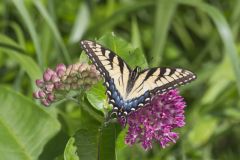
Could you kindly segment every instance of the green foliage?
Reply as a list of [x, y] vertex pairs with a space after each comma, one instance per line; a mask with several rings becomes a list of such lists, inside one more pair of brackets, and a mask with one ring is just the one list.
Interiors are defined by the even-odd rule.
[[105, 89], [103, 85], [102, 86], [102, 82], [99, 82], [99, 83], [93, 86], [90, 90], [86, 92], [87, 98], [93, 107], [94, 107], [99, 110], [103, 111], [106, 104], [107, 97], [105, 93]]
[[54, 135], [58, 132], [60, 128], [60, 124], [56, 119], [54, 115], [52, 115], [39, 106], [35, 104], [25, 97], [5, 87], [1, 86], [0, 89], [1, 90], [0, 95], [1, 104], [0, 111], [0, 124], [1, 136], [0, 151], [2, 159], [9, 159], [30, 160], [35, 159], [39, 156], [42, 151], [44, 146], [51, 138]]
[[75, 145], [75, 140], [74, 138], [70, 138], [67, 144], [66, 143], [66, 147], [64, 153], [64, 160], [79, 160], [79, 158], [76, 152], [77, 151], [77, 147]]
[[147, 62], [144, 55], [143, 54], [139, 49], [136, 49], [128, 43], [122, 39], [115, 37], [115, 35], [107, 34], [106, 34], [98, 41], [102, 44], [109, 47], [109, 48], [123, 58], [127, 63], [128, 64], [133, 68], [137, 66], [143, 67], [143, 68], [147, 67]]
[[[22, 51], [22, 50], [21, 46], [15, 43], [14, 41], [7, 37], [3, 35], [0, 35], [0, 43], [4, 46], [0, 48], [1, 52], [8, 55], [10, 59], [17, 62], [26, 72], [31, 79], [32, 80], [34, 80], [40, 77], [41, 73], [41, 71], [36, 63], [32, 58], [28, 56], [23, 54], [19, 54], [18, 51]], [[32, 85], [35, 86], [35, 84]], [[34, 83], [33, 81], [32, 83]]]
[[[26, 159], [63, 160], [102, 159], [106, 160], [145, 159], [239, 159], [240, 147], [239, 143], [240, 103], [239, 99], [240, 91], [239, 36], [240, 32], [240, 1], [236, 0], [230, 1], [218, 0], [214, 1], [198, 0], [143, 0], [117, 1], [111, 0], [89, 1], [67, 0], [58, 1], [34, 0], [2, 0], [0, 4], [0, 78], [0, 99], [1, 103], [0, 110], [0, 147], [1, 159]], [[175, 144], [163, 149], [156, 144], [151, 151], [145, 151], [137, 145], [130, 147], [124, 144], [124, 138], [127, 128], [123, 129], [115, 122], [108, 126], [104, 126], [105, 115], [112, 107], [108, 105], [105, 90], [101, 81], [87, 91], [77, 104], [66, 99], [46, 109], [33, 100], [32, 93], [35, 89], [34, 81], [41, 77], [41, 72], [48, 67], [53, 68], [59, 63], [71, 63], [79, 60], [83, 62], [89, 62], [84, 52], [80, 48], [79, 41], [83, 39], [89, 39], [97, 41], [115, 52], [120, 56], [133, 68], [137, 66], [144, 68], [159, 66], [184, 67], [193, 71], [199, 76], [196, 81], [181, 88], [181, 93], [187, 101], [186, 116], [186, 126], [180, 130], [180, 140]]]

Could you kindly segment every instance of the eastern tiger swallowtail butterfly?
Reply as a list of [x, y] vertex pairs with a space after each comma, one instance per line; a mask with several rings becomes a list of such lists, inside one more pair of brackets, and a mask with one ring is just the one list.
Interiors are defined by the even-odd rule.
[[114, 113], [119, 117], [127, 117], [128, 114], [134, 111], [148, 103], [155, 94], [160, 94], [196, 79], [196, 75], [190, 71], [180, 68], [175, 68], [159, 67], [141, 70], [140, 71], [140, 67], [137, 67], [133, 70], [118, 56], [112, 51], [93, 41], [83, 40], [81, 44], [82, 49], [86, 52], [92, 62], [103, 77], [104, 79], [104, 84], [108, 90], [106, 91], [109, 101], [109, 103], [113, 105], [112, 113]]

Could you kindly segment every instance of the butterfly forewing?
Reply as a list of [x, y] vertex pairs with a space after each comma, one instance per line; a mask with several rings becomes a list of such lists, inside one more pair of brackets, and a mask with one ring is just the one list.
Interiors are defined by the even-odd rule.
[[177, 86], [185, 84], [195, 79], [196, 79], [196, 75], [194, 74], [190, 71], [179, 68], [151, 68], [153, 69], [148, 69], [143, 71], [139, 73], [139, 75], [134, 84], [131, 91], [128, 95], [127, 99], [133, 99], [144, 94], [144, 93], [148, 91], [153, 94], [166, 92], [166, 91], [177, 87]]
[[129, 77], [131, 71], [128, 65], [119, 57], [113, 52], [109, 50], [94, 42], [84, 40], [86, 41], [81, 41], [81, 45], [82, 47], [86, 52], [91, 60], [103, 77], [104, 77], [106, 86], [109, 87], [109, 81], [113, 79], [114, 85], [114, 86], [120, 94], [124, 97], [126, 94], [126, 90], [127, 84]]

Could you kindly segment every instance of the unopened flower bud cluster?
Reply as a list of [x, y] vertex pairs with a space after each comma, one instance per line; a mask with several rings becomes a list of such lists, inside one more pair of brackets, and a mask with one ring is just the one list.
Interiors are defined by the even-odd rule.
[[94, 65], [89, 65], [85, 63], [75, 63], [77, 64], [69, 65], [67, 68], [64, 64], [60, 64], [53, 70], [48, 68], [44, 73], [43, 75], [43, 79], [38, 79], [36, 80], [36, 84], [39, 89], [39, 90], [33, 93], [33, 94], [36, 99], [40, 99], [41, 103], [46, 106], [48, 106], [53, 102], [57, 100], [59, 100], [57, 96], [62, 94], [63, 95], [72, 90], [79, 90], [81, 89], [86, 90], [90, 88], [93, 84], [97, 83], [100, 79], [100, 78], [99, 74]]

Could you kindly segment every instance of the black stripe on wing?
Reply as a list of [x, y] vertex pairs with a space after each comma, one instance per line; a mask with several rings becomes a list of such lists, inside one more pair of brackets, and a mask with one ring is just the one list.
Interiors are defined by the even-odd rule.
[[[160, 73], [154, 81], [156, 85], [158, 82], [156, 81], [160, 81], [162, 84], [165, 78], [166, 82], [167, 81], [169, 82], [162, 85], [158, 86], [153, 90], [152, 89], [152, 93], [160, 93], [160, 94], [167, 91], [178, 87], [179, 86], [184, 85], [188, 83], [189, 83], [197, 78], [195, 74], [192, 72], [191, 71], [180, 68], [168, 68], [164, 67], [162, 68], [158, 68], [160, 69]], [[149, 74], [151, 72], [152, 72], [150, 68]], [[153, 70], [156, 70], [156, 68], [153, 68]]]
[[[110, 78], [109, 75], [108, 71], [106, 69], [96, 54], [96, 48], [99, 48], [101, 53], [104, 57], [105, 56], [105, 52], [106, 50], [104, 48], [100, 47], [98, 47], [96, 43], [95, 42], [87, 41], [81, 41], [81, 47], [86, 53], [92, 62], [96, 67], [99, 72], [105, 77], [103, 78], [108, 78], [108, 79]], [[109, 54], [110, 56], [110, 54], [114, 56], [114, 54], [110, 52]], [[109, 63], [111, 64], [110, 60]]]
[[[97, 68], [100, 72], [102, 74], [105, 76], [107, 75], [108, 76], [112, 76], [110, 75], [109, 75], [108, 68], [106, 68], [102, 61], [108, 61], [111, 68], [109, 69], [113, 69], [113, 63], [118, 63], [115, 65], [118, 65], [120, 68], [121, 73], [123, 73], [123, 69], [124, 65], [124, 63], [129, 71], [131, 70], [129, 66], [118, 56], [112, 51], [108, 49], [107, 49], [101, 45], [96, 43], [96, 42], [91, 41], [87, 40], [83, 40], [82, 42], [81, 40], [81, 46], [82, 48], [87, 54], [93, 63]], [[114, 62], [114, 58], [117, 57], [117, 61], [115, 62]], [[103, 57], [106, 59], [102, 60], [100, 58], [100, 57], [103, 58]]]
[[104, 77], [105, 83], [104, 83], [107, 88], [107, 93], [110, 100], [110, 101], [114, 101], [114, 104], [118, 103], [118, 100], [123, 98], [125, 94], [128, 80], [131, 70], [130, 68], [122, 59], [109, 49], [105, 48], [99, 44], [95, 43], [96, 42], [89, 41], [83, 40], [85, 41], [81, 41], [81, 46], [83, 49], [87, 54], [92, 62], [103, 77]]
[[160, 67], [162, 68], [157, 68], [147, 69], [140, 72], [135, 80], [130, 92], [127, 93], [129, 93], [127, 98], [129, 99], [133, 99], [138, 97], [144, 94], [149, 91], [152, 94], [156, 94], [156, 93], [160, 94], [169, 90], [185, 84], [192, 81], [192, 80], [196, 79], [196, 75], [190, 71], [179, 68], [172, 68]]

